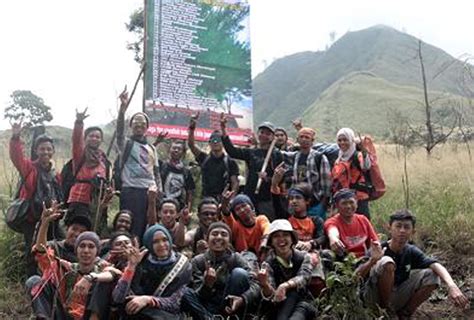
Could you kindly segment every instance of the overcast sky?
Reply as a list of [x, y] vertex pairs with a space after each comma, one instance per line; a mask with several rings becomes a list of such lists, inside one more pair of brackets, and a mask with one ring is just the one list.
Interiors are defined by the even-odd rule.
[[[3, 117], [3, 108], [8, 105], [10, 92], [18, 89], [29, 90], [43, 98], [46, 104], [52, 107], [54, 119], [52, 123], [72, 127], [76, 108], [82, 109], [87, 106], [91, 115], [86, 125], [104, 124], [110, 121], [116, 113], [118, 95], [126, 83], [131, 88], [139, 71], [139, 65], [133, 61], [133, 54], [125, 49], [127, 41], [133, 39], [123, 26], [133, 10], [143, 4], [142, 0], [16, 0], [12, 1], [0, 1], [0, 30], [2, 45], [0, 60], [0, 100], [1, 112], [0, 129], [8, 128], [9, 124]], [[378, 24], [385, 24], [404, 31], [440, 48], [457, 57], [467, 53], [474, 54], [474, 38], [470, 35], [474, 29], [473, 6], [470, 1], [409, 1], [405, 0], [389, 1], [371, 0], [345, 1], [287, 0], [251, 0], [251, 29], [253, 73], [254, 77], [275, 59], [297, 52], [323, 50], [329, 42], [329, 33], [335, 30], [337, 39], [348, 31], [360, 30]], [[130, 108], [132, 113], [141, 109], [141, 87]]]

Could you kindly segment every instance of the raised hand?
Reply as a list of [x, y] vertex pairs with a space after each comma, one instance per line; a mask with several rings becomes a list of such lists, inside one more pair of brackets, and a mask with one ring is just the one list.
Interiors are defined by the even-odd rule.
[[268, 278], [268, 271], [264, 264], [262, 267], [259, 271], [257, 275], [257, 278], [261, 286], [266, 287], [269, 285]]
[[127, 108], [129, 103], [129, 99], [128, 94], [127, 87], [125, 84], [124, 90], [120, 93], [119, 98], [121, 103], [120, 107], [120, 111], [123, 112], [125, 112]]
[[221, 211], [225, 213], [228, 210], [231, 199], [235, 196], [235, 191], [229, 190], [230, 186], [231, 185], [227, 184], [223, 191], [221, 195], [222, 196], [221, 203]]
[[81, 121], [81, 122], [85, 120], [85, 119], [90, 116], [87, 113], [87, 108], [88, 110], [87, 106], [82, 112], [79, 112], [76, 107], [76, 121]]
[[63, 216], [63, 212], [60, 211], [60, 204], [55, 201], [54, 200], [50, 208], [47, 208], [45, 203], [43, 201], [43, 210], [41, 216], [41, 220], [47, 223], [59, 219]]
[[236, 313], [238, 309], [242, 306], [243, 306], [244, 302], [243, 298], [239, 296], [232, 295], [228, 295], [226, 298], [227, 302], [228, 300], [228, 304], [225, 308], [226, 313], [230, 315]]
[[208, 243], [204, 239], [200, 239], [196, 244], [196, 253], [199, 254], [205, 252], [208, 248]]
[[198, 112], [190, 117], [189, 128], [189, 130], [195, 130], [197, 122], [199, 118], [200, 114], [199, 110]]
[[134, 267], [138, 265], [146, 254], [147, 254], [148, 250], [146, 249], [145, 249], [141, 251], [140, 250], [137, 246], [128, 246], [125, 248], [125, 252], [127, 256], [129, 266]]
[[23, 129], [21, 120], [20, 122], [11, 124], [12, 128], [12, 136], [16, 137], [20, 136], [21, 133]]
[[163, 142], [168, 135], [170, 133], [167, 131], [161, 131], [155, 139], [155, 142], [154, 140], [153, 144], [155, 147], [159, 144]]
[[294, 120], [293, 119], [292, 124], [296, 131], [298, 131], [303, 127], [302, 123], [302, 119], [300, 118], [298, 118]]
[[222, 112], [220, 118], [220, 122], [221, 130], [223, 134], [224, 135], [225, 135], [227, 123], [227, 118], [225, 114], [225, 113]]

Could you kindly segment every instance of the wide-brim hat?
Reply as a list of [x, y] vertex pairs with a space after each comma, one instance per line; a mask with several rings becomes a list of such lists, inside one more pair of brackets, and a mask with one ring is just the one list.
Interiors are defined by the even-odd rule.
[[293, 243], [295, 246], [298, 242], [298, 235], [296, 231], [293, 228], [291, 224], [288, 220], [284, 219], [275, 219], [270, 225], [268, 237], [268, 242], [267, 240], [268, 245], [271, 245], [271, 240], [272, 236], [275, 232], [280, 231], [290, 232], [292, 237]]

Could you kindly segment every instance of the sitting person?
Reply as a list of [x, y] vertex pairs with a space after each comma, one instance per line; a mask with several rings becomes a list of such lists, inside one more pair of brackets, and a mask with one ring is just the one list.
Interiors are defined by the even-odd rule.
[[269, 230], [269, 220], [264, 214], [256, 216], [255, 209], [252, 202], [249, 197], [243, 194], [238, 195], [230, 202], [230, 211], [227, 207], [233, 192], [227, 190], [223, 196], [222, 207], [223, 221], [228, 225], [232, 231], [234, 248], [236, 252], [250, 251], [259, 256], [261, 247], [265, 245], [265, 241], [264, 241]]
[[441, 278], [448, 288], [448, 294], [456, 306], [464, 308], [468, 307], [469, 301], [454, 282], [446, 268], [435, 260], [425, 255], [418, 247], [408, 243], [413, 234], [416, 220], [409, 210], [404, 209], [395, 212], [390, 217], [389, 224], [390, 240], [381, 244], [375, 241], [372, 243], [370, 256], [369, 260], [358, 268], [358, 273], [363, 277], [368, 277], [365, 288], [364, 295], [365, 301], [371, 304], [377, 303], [383, 308], [388, 308], [397, 313], [400, 319], [408, 319], [423, 302], [427, 300], [438, 286]]
[[248, 262], [239, 254], [232, 251], [230, 244], [232, 236], [230, 228], [224, 222], [214, 222], [209, 227], [207, 235], [209, 247], [205, 252], [197, 256], [192, 259], [193, 271], [193, 280], [191, 286], [192, 289], [187, 290], [183, 298], [183, 309], [188, 312], [195, 319], [211, 319], [215, 315], [225, 316], [235, 314], [242, 316], [242, 312], [259, 296], [259, 289], [255, 277], [255, 272], [251, 272]]
[[143, 243], [147, 250], [140, 252], [138, 248], [132, 246], [128, 251], [128, 263], [112, 294], [113, 302], [121, 305], [119, 313], [125, 319], [181, 319], [180, 302], [186, 286], [191, 280], [191, 265], [186, 257], [172, 249], [173, 244], [171, 235], [165, 227], [159, 224], [154, 224], [147, 229], [143, 237]]
[[312, 298], [307, 289], [309, 283], [311, 279], [313, 266], [310, 255], [306, 252], [297, 250], [293, 247], [298, 243], [298, 238], [297, 234], [293, 229], [289, 221], [282, 219], [277, 219], [271, 223], [268, 238], [268, 243], [271, 249], [258, 274], [258, 278], [261, 288], [261, 295], [266, 302], [263, 308], [264, 312], [269, 319], [294, 319], [314, 319], [315, 315], [315, 309], [312, 303]]
[[[118, 232], [122, 232], [131, 233], [132, 229], [133, 219], [133, 215], [131, 211], [126, 209], [122, 209], [115, 215], [112, 224], [112, 229], [110, 233], [115, 234]], [[107, 255], [111, 248], [111, 241], [112, 235], [110, 239], [101, 239], [101, 249], [100, 256], [103, 257]], [[138, 238], [135, 236], [131, 238], [139, 244]]]
[[52, 221], [59, 219], [62, 215], [56, 203], [49, 209], [44, 208], [38, 233], [36, 243], [33, 248], [42, 277], [32, 276], [26, 281], [26, 286], [31, 298], [33, 311], [37, 319], [82, 319], [84, 314], [87, 296], [92, 283], [97, 281], [102, 282], [112, 281], [113, 277], [111, 272], [100, 273], [107, 264], [96, 257], [99, 250], [99, 237], [93, 232], [87, 231], [80, 234], [75, 240], [75, 250], [78, 262], [74, 263], [56, 257], [53, 250], [46, 247], [46, 237], [48, 226]]
[[328, 235], [330, 248], [340, 258], [349, 253], [353, 253], [357, 257], [362, 257], [366, 255], [372, 241], [378, 241], [378, 237], [371, 223], [364, 215], [356, 214], [357, 202], [356, 194], [353, 190], [347, 189], [341, 189], [335, 194], [333, 199], [336, 205], [338, 213], [325, 221], [324, 228], [327, 235]]
[[[115, 281], [99, 283], [94, 286], [87, 306], [86, 317], [84, 318], [90, 317], [87, 319], [107, 319], [111, 316], [112, 300], [112, 292], [121, 274], [116, 272], [114, 280]], [[109, 241], [110, 249], [104, 258], [104, 260], [111, 264], [115, 268], [120, 271], [124, 270], [128, 262], [127, 250], [133, 245], [133, 236], [126, 231], [117, 231], [112, 233]]]
[[185, 235], [185, 246], [192, 248], [192, 255], [197, 255], [205, 252], [208, 247], [205, 236], [211, 223], [218, 221], [220, 217], [218, 208], [218, 204], [216, 200], [212, 197], [203, 198], [198, 207], [198, 227], [188, 231]]

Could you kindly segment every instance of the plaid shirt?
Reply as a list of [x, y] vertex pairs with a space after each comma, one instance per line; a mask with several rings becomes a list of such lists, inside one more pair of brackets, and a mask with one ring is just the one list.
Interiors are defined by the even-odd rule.
[[[319, 201], [321, 201], [322, 197], [330, 197], [331, 193], [332, 180], [331, 173], [331, 168], [328, 160], [326, 156], [317, 152], [317, 151], [311, 148], [306, 161], [306, 174], [303, 180], [298, 175], [298, 163], [301, 156], [301, 152], [282, 152], [287, 160], [293, 163], [292, 168], [292, 185], [302, 182], [306, 182], [312, 185], [314, 197]], [[317, 157], [320, 158], [319, 168], [317, 168]]]

